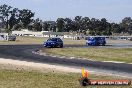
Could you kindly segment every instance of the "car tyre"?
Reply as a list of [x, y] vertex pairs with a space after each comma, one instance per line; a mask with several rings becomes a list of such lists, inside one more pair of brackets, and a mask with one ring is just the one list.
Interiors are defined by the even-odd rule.
[[105, 46], [105, 43], [103, 43], [102, 46]]
[[86, 43], [86, 46], [88, 46], [88, 43]]
[[60, 45], [60, 48], [63, 48], [63, 45]]

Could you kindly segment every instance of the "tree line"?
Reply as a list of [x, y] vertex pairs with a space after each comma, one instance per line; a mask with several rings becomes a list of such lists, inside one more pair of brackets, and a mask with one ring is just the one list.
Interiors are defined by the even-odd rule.
[[66, 18], [59, 18], [55, 21], [43, 21], [38, 18], [37, 19], [33, 19], [35, 13], [30, 10], [26, 9], [23, 9], [21, 10], [17, 8], [14, 8], [10, 6], [3, 4], [5, 5], [0, 5], [0, 18], [3, 24], [4, 24], [4, 28], [6, 29], [6, 32], [11, 32], [13, 30], [28, 29], [34, 31], [45, 31], [62, 32], [73, 32], [82, 33], [86, 35], [111, 35], [115, 33], [121, 34], [120, 33], [132, 34], [132, 18], [130, 17], [126, 17], [119, 23], [112, 23], [108, 22], [106, 18], [99, 19], [86, 17], [78, 16], [77, 15], [74, 19]]

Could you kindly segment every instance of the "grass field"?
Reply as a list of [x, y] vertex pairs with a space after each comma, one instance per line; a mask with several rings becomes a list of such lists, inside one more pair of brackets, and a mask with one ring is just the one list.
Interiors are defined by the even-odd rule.
[[[50, 72], [44, 73], [34, 72], [18, 71], [14, 71], [0, 70], [0, 88], [85, 88], [83, 87], [79, 84], [78, 80], [81, 76], [81, 74], [65, 73], [56, 73]], [[108, 76], [110, 77], [106, 76], [92, 75], [90, 73], [89, 78], [93, 80], [96, 79], [122, 79], [118, 77], [113, 77], [115, 78]], [[131, 88], [132, 86], [132, 85], [130, 86], [94, 86], [94, 88], [125, 88], [123, 87], [127, 88]], [[90, 87], [86, 87], [89, 88], [93, 88], [93, 86], [88, 86]]]
[[[0, 44], [43, 44], [44, 41], [48, 39], [49, 38], [36, 37], [32, 37], [24, 36], [26, 37], [22, 36], [18, 36], [16, 41], [0, 41]], [[86, 41], [84, 40], [77, 40], [67, 39], [63, 39], [65, 45], [69, 44], [80, 45], [85, 45], [86, 43]], [[124, 40], [112, 40], [108, 39], [107, 42], [107, 44], [121, 44], [119, 43], [124, 44], [132, 44], [132, 41]]]
[[42, 38], [32, 37], [17, 37], [16, 41], [0, 41], [0, 44], [42, 44], [45, 39], [46, 41], [46, 38]]
[[[78, 80], [81, 76], [81, 74], [74, 73], [54, 72], [44, 72], [44, 73], [32, 71], [18, 71], [0, 70], [0, 88], [84, 88], [79, 84]], [[112, 61], [110, 60], [117, 61], [121, 61], [129, 63], [132, 63], [132, 49], [130, 48], [122, 48], [124, 49], [118, 48], [61, 48], [63, 49], [58, 48], [50, 49], [46, 48], [48, 49], [43, 49], [43, 53], [44, 52], [52, 54], [55, 54], [63, 56], [68, 56], [83, 57], [89, 59], [103, 61]], [[0, 44], [41, 44], [47, 39], [45, 38], [25, 37], [18, 37], [16, 41], [0, 41]], [[102, 76], [101, 75], [89, 74], [89, 78], [93, 80], [96, 79], [121, 79], [120, 77]], [[78, 40], [64, 39], [64, 43], [66, 44], [70, 44], [85, 45], [85, 40]], [[85, 88], [124, 88], [132, 88], [132, 85], [128, 86], [90, 86]], [[112, 43], [115, 43], [115, 41], [113, 42], [112, 40]]]
[[[10, 44], [44, 44], [42, 43], [48, 39], [49, 38], [35, 37], [17, 37], [17, 40], [15, 41], [0, 41], [0, 44], [7, 44], [5, 45]], [[67, 39], [63, 39], [65, 45], [66, 44], [74, 44], [77, 45], [75, 44], [81, 45], [79, 44], [84, 45], [85, 45], [85, 40], [77, 40]]]
[[94, 47], [90, 47], [88, 48], [61, 48], [47, 49], [43, 48], [45, 49], [42, 49], [42, 52], [55, 55], [62, 56], [78, 57], [85, 58], [93, 60], [102, 61], [117, 61], [121, 62], [132, 63], [132, 48], [102, 48]]
[[[58, 49], [58, 48], [56, 49], [43, 49], [43, 51], [51, 54], [55, 54], [63, 56], [68, 55], [66, 56], [82, 57], [89, 59], [101, 61], [118, 61], [123, 62], [132, 63], [132, 49], [130, 48], [121, 48], [123, 49], [119, 48], [75, 48], [69, 49], [71, 48]], [[27, 37], [17, 37], [17, 40], [15, 41], [0, 41], [0, 44], [43, 44], [43, 42], [48, 38], [41, 38], [33, 37], [29, 37], [25, 36]], [[67, 39], [63, 39], [64, 43], [64, 45], [70, 44], [73, 45], [85, 45], [86, 40], [77, 40]], [[121, 40], [123, 41], [119, 40], [108, 40], [107, 43], [110, 44], [116, 44], [120, 43], [127, 44], [132, 44], [132, 42], [131, 41]], [[57, 53], [56, 51], [57, 49]]]

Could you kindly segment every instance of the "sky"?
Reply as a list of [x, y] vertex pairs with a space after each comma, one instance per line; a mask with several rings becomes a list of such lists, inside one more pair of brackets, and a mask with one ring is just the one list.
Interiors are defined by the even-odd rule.
[[43, 20], [43, 21], [50, 20], [55, 20], [60, 17], [64, 18], [68, 17], [72, 19], [74, 19], [75, 16], [79, 16], [93, 18], [102, 19], [100, 18], [105, 18], [110, 22], [114, 22], [119, 23], [125, 17], [132, 17], [132, 0], [0, 0], [0, 5], [5, 4], [9, 5], [15, 8], [24, 9], [29, 9], [33, 11], [31, 12], [35, 12], [35, 17], [33, 18], [39, 18]]

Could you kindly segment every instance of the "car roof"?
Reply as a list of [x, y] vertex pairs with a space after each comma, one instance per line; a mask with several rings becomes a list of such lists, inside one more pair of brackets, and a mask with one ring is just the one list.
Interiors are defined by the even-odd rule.
[[58, 37], [50, 37], [53, 38], [60, 38]]
[[98, 36], [91, 36], [88, 38], [104, 38], [106, 37]]

